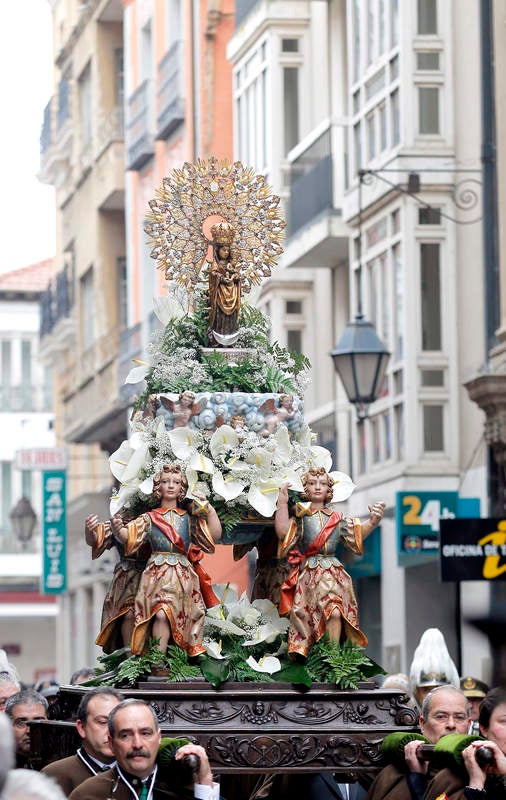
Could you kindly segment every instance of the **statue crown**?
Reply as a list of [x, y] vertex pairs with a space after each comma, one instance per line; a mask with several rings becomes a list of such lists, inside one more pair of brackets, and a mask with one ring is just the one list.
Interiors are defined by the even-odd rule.
[[219, 244], [231, 244], [235, 235], [235, 231], [232, 225], [227, 222], [220, 222], [213, 225], [210, 230], [214, 243]]

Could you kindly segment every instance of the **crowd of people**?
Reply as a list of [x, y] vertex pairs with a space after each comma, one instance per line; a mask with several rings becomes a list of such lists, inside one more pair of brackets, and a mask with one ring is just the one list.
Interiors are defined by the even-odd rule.
[[[418, 711], [421, 736], [407, 741], [367, 788], [357, 783], [338, 783], [331, 774], [276, 776], [264, 798], [298, 800], [299, 796], [305, 800], [485, 800], [506, 798], [506, 687], [489, 688], [482, 680], [470, 676], [460, 677], [439, 629], [427, 629], [414, 654], [409, 676], [402, 673], [387, 675], [382, 687], [402, 691], [405, 703]], [[77, 712], [76, 729], [81, 743], [74, 755], [48, 764], [39, 772], [34, 768], [30, 743], [30, 722], [46, 718], [55, 684], [51, 683], [34, 688], [23, 688], [13, 666], [4, 662], [0, 675], [0, 800], [137, 800], [156, 800], [198, 797], [202, 800], [217, 800], [221, 794], [219, 784], [215, 782], [205, 749], [190, 742], [178, 749], [175, 757], [177, 761], [188, 755], [196, 756], [197, 767], [190, 784], [175, 786], [157, 761], [162, 735], [153, 707], [141, 699], [125, 699], [119, 690], [106, 686], [90, 689], [83, 695]], [[442, 743], [449, 734], [471, 734], [463, 742], [460, 761], [434, 762], [422, 745]], [[227, 787], [236, 798], [240, 779], [224, 775], [224, 795], [228, 796]], [[70, 682], [77, 684], [89, 678], [93, 669], [83, 669], [73, 674]], [[488, 748], [488, 761], [485, 766], [479, 754], [482, 747]], [[245, 800], [251, 795], [245, 781]]]

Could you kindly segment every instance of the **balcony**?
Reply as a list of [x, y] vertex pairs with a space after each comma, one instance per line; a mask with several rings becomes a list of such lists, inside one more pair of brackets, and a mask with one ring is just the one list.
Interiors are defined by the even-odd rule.
[[41, 386], [32, 386], [24, 385], [10, 386], [3, 384], [0, 388], [0, 408], [2, 413], [9, 412], [50, 412], [52, 408], [51, 398], [48, 394], [47, 387]]
[[126, 436], [126, 404], [120, 401], [118, 394], [118, 329], [114, 328], [95, 341], [91, 347], [83, 353], [70, 372], [68, 384], [68, 393], [64, 399], [64, 438], [66, 442], [88, 443], [97, 442], [104, 450], [112, 452]]
[[124, 118], [122, 106], [113, 107], [108, 113], [101, 112], [98, 123], [96, 141], [96, 160], [95, 167], [97, 178], [97, 184], [99, 195], [97, 199], [99, 210], [123, 210], [125, 203], [124, 137]]
[[175, 41], [158, 66], [157, 91], [157, 139], [165, 139], [180, 125], [185, 121], [185, 105], [183, 89], [183, 50], [181, 41]]
[[288, 220], [288, 241], [286, 249], [289, 266], [308, 267], [334, 267], [341, 261], [347, 258], [349, 230], [342, 220], [340, 207], [336, 207], [336, 164], [335, 153], [339, 151], [334, 144], [335, 131], [331, 125], [327, 123], [314, 131], [289, 154], [288, 177], [289, 195], [287, 212]]
[[40, 334], [41, 342], [39, 353], [44, 361], [50, 360], [53, 354], [75, 346], [74, 292], [72, 283], [69, 277], [69, 268], [67, 266], [55, 276], [41, 296], [40, 305]]
[[128, 118], [126, 134], [127, 154], [127, 170], [139, 170], [154, 154], [154, 131], [152, 101], [153, 88], [151, 79], [146, 79], [128, 99]]
[[71, 83], [66, 79], [62, 79], [58, 85], [57, 95], [53, 96], [44, 110], [40, 142], [41, 164], [39, 176], [41, 181], [58, 187], [62, 185], [69, 176], [71, 167], [73, 135], [72, 116], [72, 104]]

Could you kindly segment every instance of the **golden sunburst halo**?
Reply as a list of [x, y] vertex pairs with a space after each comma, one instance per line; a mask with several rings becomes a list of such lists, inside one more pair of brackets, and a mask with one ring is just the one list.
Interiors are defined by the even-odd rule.
[[175, 280], [191, 291], [195, 288], [202, 266], [208, 255], [211, 238], [210, 227], [219, 220], [229, 222], [235, 230], [234, 249], [240, 269], [242, 289], [247, 292], [271, 273], [283, 251], [281, 244], [285, 225], [279, 206], [280, 200], [267, 184], [264, 177], [240, 162], [231, 162], [211, 157], [207, 160], [201, 159], [194, 163], [185, 162], [181, 168], [174, 168], [164, 179], [153, 200], [149, 202], [150, 209], [144, 228], [149, 237], [152, 258], [156, 259], [158, 268], [164, 271], [167, 280]]

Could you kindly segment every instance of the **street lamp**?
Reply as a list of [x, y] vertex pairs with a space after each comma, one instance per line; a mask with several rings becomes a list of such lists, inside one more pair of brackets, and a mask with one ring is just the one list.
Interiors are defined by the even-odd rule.
[[368, 406], [377, 399], [382, 385], [390, 354], [377, 335], [372, 323], [364, 319], [360, 312], [354, 319], [348, 323], [339, 342], [331, 353], [336, 371], [339, 375], [350, 403], [356, 405], [357, 419], [362, 420], [368, 416]]
[[330, 354], [333, 360], [334, 366], [341, 380], [349, 401], [356, 406], [357, 417], [360, 422], [367, 417], [369, 405], [377, 399], [381, 389], [390, 353], [377, 335], [372, 323], [364, 319], [362, 312], [361, 291], [362, 247], [362, 188], [365, 172], [361, 170], [359, 174], [357, 257], [358, 261], [358, 292], [357, 315], [347, 325], [340, 340]]
[[32, 537], [37, 519], [37, 517], [28, 498], [22, 497], [10, 512], [10, 517], [15, 535], [20, 542], [24, 544], [28, 542]]

